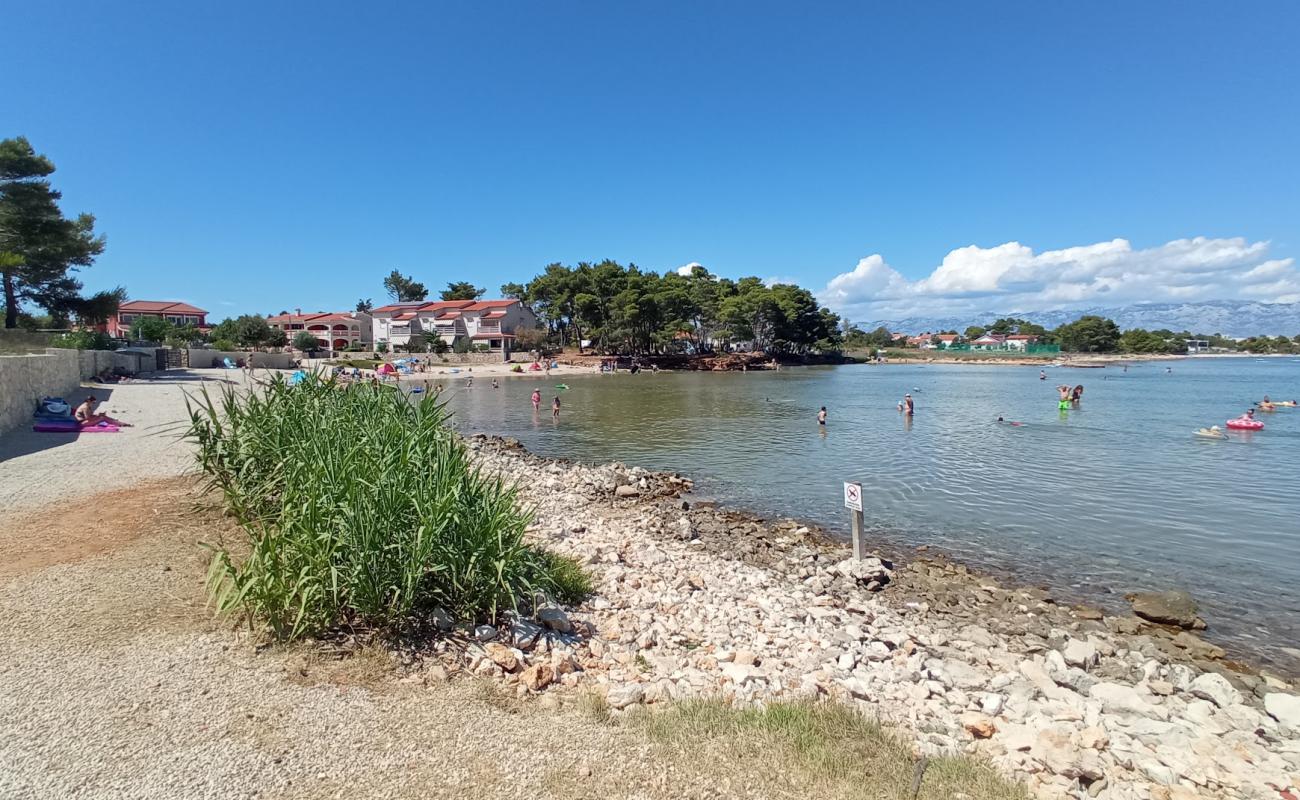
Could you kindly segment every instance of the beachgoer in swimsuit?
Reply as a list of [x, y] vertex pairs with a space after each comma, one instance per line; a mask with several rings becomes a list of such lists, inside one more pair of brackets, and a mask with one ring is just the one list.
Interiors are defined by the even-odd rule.
[[827, 419], [827, 410], [825, 406], [820, 408], [820, 409], [817, 415], [818, 422], [820, 426], [825, 426]]
[[1041, 370], [1040, 371], [1040, 380], [1046, 380], [1046, 375], [1045, 371]]
[[914, 415], [914, 402], [912, 397], [910, 394], [906, 394], [904, 398], [904, 413], [909, 417]]
[[535, 412], [539, 410], [542, 397], [539, 389], [535, 389], [531, 396], [531, 402]]
[[492, 381], [492, 388], [494, 389], [498, 389], [499, 387], [498, 380], [494, 378]]
[[558, 395], [553, 398], [552, 409], [552, 415], [554, 419], [558, 419], [560, 415], [561, 401]]

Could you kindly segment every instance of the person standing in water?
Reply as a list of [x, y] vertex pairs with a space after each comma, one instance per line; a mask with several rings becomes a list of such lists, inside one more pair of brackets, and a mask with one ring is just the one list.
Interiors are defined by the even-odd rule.
[[822, 406], [817, 414], [817, 418], [819, 426], [825, 427], [827, 420], [827, 410], [825, 406]]
[[542, 397], [539, 389], [535, 389], [531, 395], [531, 402], [535, 412], [539, 410]]
[[560, 397], [557, 395], [553, 398], [552, 407], [552, 418], [558, 420], [560, 415], [561, 403]]
[[1046, 374], [1044, 370], [1040, 370], [1040, 374], [1039, 379], [1042, 380], [1046, 380]]
[[1070, 408], [1071, 396], [1071, 390], [1069, 386], [1065, 385], [1061, 385], [1056, 388], [1058, 388], [1059, 398], [1058, 407], [1063, 410]]
[[495, 378], [493, 378], [492, 383], [492, 388], [494, 389], [498, 389], [499, 387], [498, 380]]
[[905, 394], [903, 402], [903, 410], [905, 415], [909, 417], [914, 416], [914, 402], [911, 394]]

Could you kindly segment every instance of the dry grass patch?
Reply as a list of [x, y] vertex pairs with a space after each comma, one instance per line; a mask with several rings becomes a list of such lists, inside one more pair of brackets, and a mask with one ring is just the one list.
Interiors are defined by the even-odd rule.
[[736, 709], [720, 701], [685, 701], [661, 711], [631, 716], [632, 724], [642, 727], [651, 739], [665, 749], [669, 758], [701, 763], [720, 780], [726, 778], [731, 786], [770, 797], [862, 798], [869, 797], [903, 800], [949, 800], [957, 796], [977, 800], [1029, 800], [1027, 789], [1002, 777], [991, 765], [961, 755], [927, 760], [918, 786], [914, 785], [920, 767], [910, 745], [851, 708], [831, 703], [780, 703], [761, 708]]

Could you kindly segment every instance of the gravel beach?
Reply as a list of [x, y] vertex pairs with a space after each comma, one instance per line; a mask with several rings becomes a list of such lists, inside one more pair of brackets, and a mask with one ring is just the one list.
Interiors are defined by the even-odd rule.
[[0, 438], [0, 498], [10, 512], [0, 543], [0, 610], [10, 627], [0, 642], [0, 798], [328, 797], [759, 797], [786, 796], [733, 774], [728, 763], [669, 759], [631, 729], [599, 723], [579, 713], [582, 696], [595, 692], [619, 718], [691, 698], [721, 698], [740, 704], [819, 699], [848, 704], [898, 727], [922, 754], [969, 753], [988, 760], [1041, 796], [1136, 800], [1183, 800], [1196, 797], [1293, 800], [1300, 785], [1300, 699], [1287, 679], [1234, 666], [1192, 632], [1057, 604], [1042, 590], [1008, 586], [939, 560], [849, 562], [844, 547], [792, 521], [759, 519], [710, 507], [689, 507], [689, 480], [616, 464], [588, 466], [534, 457], [512, 442], [475, 436], [468, 441], [480, 466], [516, 483], [537, 516], [531, 536], [584, 562], [595, 578], [597, 594], [575, 610], [502, 631], [497, 640], [418, 654], [362, 651], [343, 661], [321, 660], [310, 647], [262, 648], [246, 634], [211, 618], [202, 589], [207, 557], [198, 543], [236, 534], [221, 518], [197, 505], [188, 451], [172, 430], [184, 416], [184, 392], [208, 380], [241, 380], [234, 373], [215, 371], [114, 387], [104, 410], [136, 425], [122, 433], [46, 442], [23, 430]]

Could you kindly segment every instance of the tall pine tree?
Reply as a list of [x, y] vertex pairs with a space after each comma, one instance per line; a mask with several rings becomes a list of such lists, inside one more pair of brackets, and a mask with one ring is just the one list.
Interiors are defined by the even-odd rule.
[[24, 137], [0, 140], [0, 278], [3, 284], [6, 328], [16, 328], [22, 303], [31, 303], [44, 309], [58, 320], [88, 311], [87, 301], [97, 304], [92, 314], [98, 317], [109, 292], [87, 299], [80, 296], [81, 283], [73, 276], [79, 267], [89, 266], [104, 249], [104, 238], [94, 234], [94, 216], [82, 213], [74, 219], [65, 218], [58, 204], [62, 194], [54, 189], [47, 178], [55, 169], [53, 162], [36, 152]]

